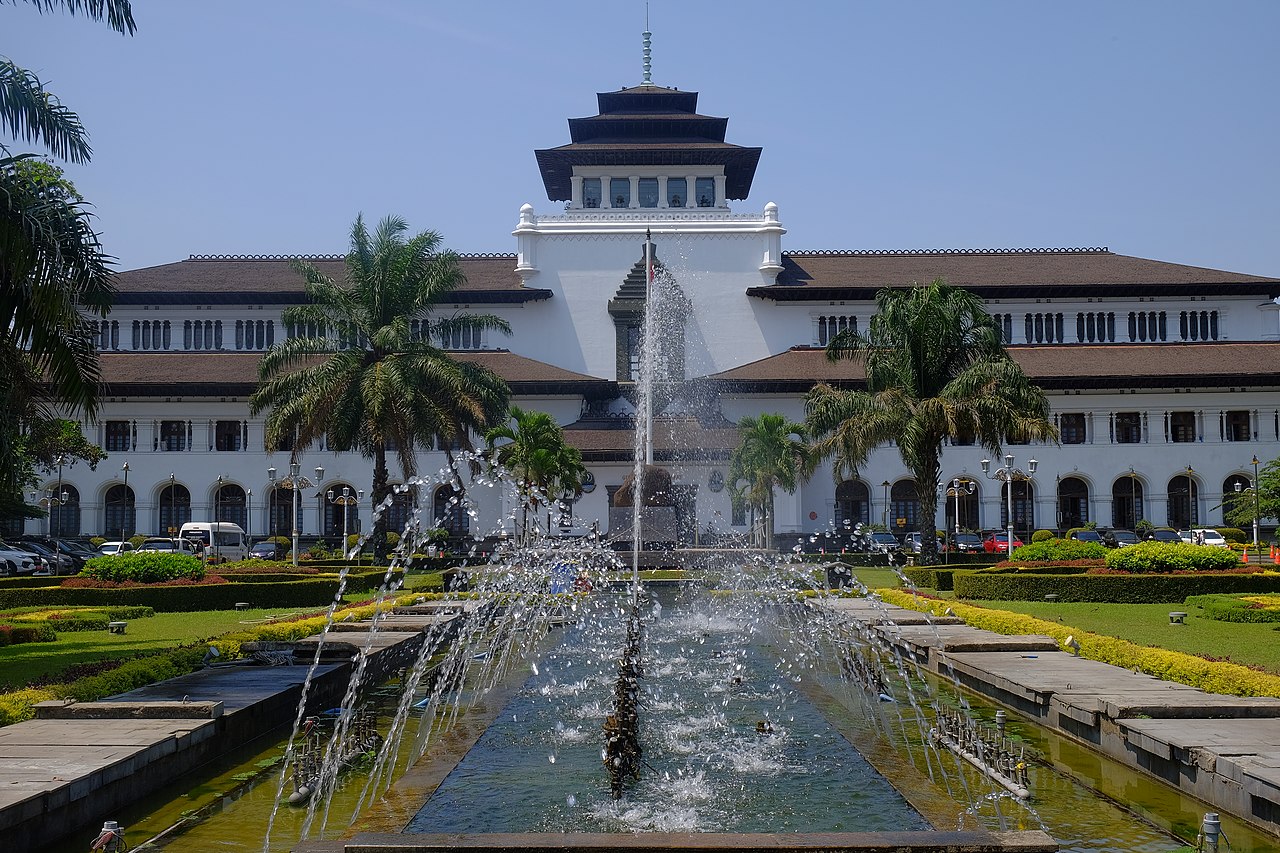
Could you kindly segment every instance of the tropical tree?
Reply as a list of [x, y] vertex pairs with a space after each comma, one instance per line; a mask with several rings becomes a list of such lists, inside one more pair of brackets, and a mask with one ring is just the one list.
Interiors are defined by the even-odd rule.
[[926, 286], [880, 290], [876, 297], [877, 311], [864, 335], [850, 330], [839, 333], [827, 346], [828, 359], [860, 361], [865, 369], [866, 390], [841, 390], [824, 383], [814, 387], [806, 397], [806, 422], [815, 438], [816, 458], [832, 458], [837, 482], [847, 473], [852, 476], [878, 446], [895, 441], [902, 460], [915, 478], [920, 511], [916, 519], [926, 561], [936, 559], [935, 521], [942, 442], [948, 438], [971, 438], [997, 457], [1005, 440], [1056, 439], [1047, 398], [1005, 351], [996, 325], [977, 296], [938, 280]]
[[[458, 313], [436, 319], [433, 314], [465, 280], [456, 255], [440, 249], [441, 235], [428, 230], [406, 240], [407, 224], [397, 216], [384, 218], [372, 236], [359, 216], [351, 230], [345, 282], [335, 282], [306, 261], [296, 261], [293, 268], [304, 277], [307, 303], [287, 308], [281, 316], [291, 336], [268, 349], [259, 365], [260, 385], [249, 400], [253, 414], [268, 410], [265, 437], [270, 448], [293, 438], [293, 459], [323, 435], [331, 451], [357, 451], [374, 461], [371, 497], [376, 507], [389, 495], [387, 454], [393, 447], [405, 478], [414, 475], [417, 448], [435, 445], [450, 453], [453, 448], [472, 450], [471, 433], [483, 433], [506, 412], [510, 391], [502, 378], [481, 365], [454, 358], [431, 342], [461, 329], [511, 331], [505, 321], [493, 315]], [[385, 515], [379, 517], [374, 528], [375, 554], [386, 556]], [[420, 321], [415, 334], [410, 319]]]
[[[82, 199], [58, 168], [31, 153], [18, 153], [0, 140], [0, 397], [0, 515], [31, 515], [35, 511], [21, 499], [34, 463], [24, 433], [56, 426], [55, 409], [92, 417], [96, 414], [99, 374], [89, 315], [105, 316], [114, 296], [109, 257], [104, 252]], [[76, 163], [87, 163], [91, 155], [87, 134], [77, 115], [62, 105], [35, 75], [0, 55], [0, 130], [17, 141], [41, 145], [50, 155]], [[85, 15], [123, 34], [133, 34], [135, 27], [128, 0], [28, 0], [40, 10]]]
[[1224, 520], [1229, 524], [1246, 530], [1251, 528], [1255, 518], [1255, 509], [1258, 520], [1280, 518], [1280, 459], [1274, 459], [1263, 466], [1258, 473], [1257, 483], [1239, 493], [1229, 493], [1225, 495], [1221, 506], [1224, 510]]
[[487, 453], [492, 461], [508, 471], [516, 479], [521, 505], [521, 539], [528, 537], [528, 515], [543, 503], [547, 505], [549, 531], [551, 506], [564, 494], [580, 495], [585, 471], [580, 451], [567, 443], [562, 429], [548, 413], [536, 411], [527, 411], [513, 405], [510, 409], [508, 422], [491, 428], [486, 434]]
[[788, 421], [782, 414], [766, 413], [757, 417], [745, 416], [738, 422], [739, 442], [730, 459], [729, 479], [733, 486], [732, 497], [736, 507], [746, 506], [751, 512], [754, 529], [755, 512], [759, 511], [764, 521], [764, 547], [773, 547], [775, 490], [780, 489], [793, 494], [811, 466], [807, 427]]

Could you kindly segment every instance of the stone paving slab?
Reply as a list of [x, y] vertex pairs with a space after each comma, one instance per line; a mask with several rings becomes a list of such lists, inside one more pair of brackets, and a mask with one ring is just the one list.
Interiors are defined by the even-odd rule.
[[1059, 646], [1053, 638], [1041, 635], [1002, 635], [963, 624], [953, 625], [907, 625], [883, 626], [878, 630], [891, 640], [904, 643], [917, 650], [932, 649], [949, 655], [967, 652], [991, 653], [996, 652], [1058, 652]]
[[[261, 702], [264, 697], [273, 695], [285, 689], [296, 687], [300, 689], [308, 670], [308, 666], [267, 666], [238, 665], [208, 667], [193, 673], [142, 687], [101, 701], [106, 702], [136, 702], [160, 700], [218, 701], [222, 703], [224, 716]], [[316, 671], [317, 677], [334, 669], [335, 664], [322, 664]]]
[[[401, 614], [397, 612], [383, 617], [378, 621], [379, 631], [395, 631], [422, 632], [450, 622], [458, 617], [454, 614]], [[331, 627], [331, 632], [369, 632], [370, 622], [336, 622]]]
[[806, 603], [812, 607], [836, 612], [868, 624], [924, 625], [928, 624], [941, 625], [954, 625], [963, 624], [962, 620], [953, 616], [930, 616], [924, 613], [865, 598], [832, 598], [819, 600], [810, 599]]
[[[309, 650], [316, 645], [323, 642], [325, 650], [352, 653], [365, 649], [374, 652], [398, 646], [409, 640], [417, 638], [420, 632], [392, 630], [378, 632], [370, 634], [366, 625], [363, 629], [357, 632], [330, 631], [326, 633], [317, 634], [298, 641], [292, 645], [303, 650]], [[352, 627], [358, 627], [358, 622]]]

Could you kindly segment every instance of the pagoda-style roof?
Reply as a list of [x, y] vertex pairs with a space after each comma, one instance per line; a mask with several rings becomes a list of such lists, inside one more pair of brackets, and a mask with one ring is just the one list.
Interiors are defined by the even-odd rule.
[[[1037, 385], [1047, 389], [1065, 389], [1227, 387], [1280, 388], [1280, 341], [1129, 344], [1062, 344], [1047, 346], [1009, 346], [1007, 351]], [[801, 393], [819, 382], [847, 388], [865, 388], [865, 373], [861, 362], [849, 360], [829, 361], [823, 348], [794, 346], [789, 350], [708, 377], [726, 392], [765, 393]]]
[[[110, 397], [170, 397], [249, 396], [258, 386], [258, 366], [263, 353], [253, 352], [102, 352], [100, 358], [104, 395]], [[560, 395], [580, 395], [589, 399], [612, 399], [618, 395], [618, 385], [614, 382], [575, 372], [503, 350], [452, 352], [453, 358], [487, 367], [504, 379], [515, 396]]]
[[[292, 267], [293, 260], [300, 258], [309, 262], [322, 273], [339, 282], [345, 281], [346, 266], [342, 255], [193, 255], [183, 261], [121, 272], [112, 279], [118, 290], [115, 305], [200, 304], [295, 304], [304, 301], [304, 280]], [[459, 255], [461, 268], [466, 280], [449, 304], [482, 304], [517, 303], [551, 298], [550, 290], [525, 287], [515, 270], [516, 256], [512, 254]]]
[[697, 114], [697, 93], [654, 86], [638, 86], [598, 95], [599, 115], [569, 120], [571, 144], [535, 152], [550, 201], [569, 200], [574, 166], [724, 166], [726, 176], [726, 196], [733, 200], [747, 197], [762, 148], [745, 148], [725, 142], [727, 119]]
[[878, 289], [928, 283], [939, 278], [987, 298], [1081, 297], [1103, 295], [1121, 297], [1148, 295], [1175, 296], [1203, 295], [1209, 287], [1215, 295], [1251, 295], [1268, 298], [1280, 295], [1280, 279], [1263, 277], [1115, 254], [1104, 248], [1066, 249], [855, 251], [783, 252], [783, 268], [773, 285], [748, 288], [748, 295], [777, 301], [872, 300]]
[[[726, 459], [739, 440], [738, 430], [735, 426], [709, 427], [700, 423], [694, 417], [658, 418], [654, 425], [653, 434], [654, 459], [659, 462]], [[633, 428], [607, 428], [594, 421], [579, 421], [564, 427], [564, 436], [567, 442], [581, 452], [584, 461], [593, 462], [631, 461], [634, 457], [635, 438]]]

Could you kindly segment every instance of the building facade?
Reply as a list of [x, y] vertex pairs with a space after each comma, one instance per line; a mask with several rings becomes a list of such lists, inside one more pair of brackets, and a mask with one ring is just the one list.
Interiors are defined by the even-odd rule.
[[[512, 386], [515, 404], [551, 413], [581, 450], [593, 480], [565, 530], [606, 525], [612, 493], [631, 469], [640, 332], [647, 299], [662, 299], [663, 387], [654, 434], [654, 456], [674, 473], [688, 540], [745, 528], [746, 519], [734, 515], [725, 481], [739, 417], [774, 411], [802, 420], [804, 393], [817, 381], [858, 388], [859, 366], [827, 363], [821, 349], [838, 331], [868, 326], [877, 289], [942, 279], [982, 296], [1017, 360], [1048, 393], [1061, 442], [1008, 446], [1019, 468], [1036, 458], [1036, 473], [1014, 483], [1013, 514], [1017, 530], [1072, 527], [1091, 520], [1105, 526], [1222, 524], [1222, 508], [1280, 448], [1280, 280], [1118, 255], [1103, 248], [905, 251], [789, 251], [778, 206], [740, 213], [730, 203], [747, 197], [761, 150], [726, 142], [727, 120], [699, 114], [697, 93], [646, 85], [598, 95], [598, 114], [569, 121], [570, 143], [535, 152], [553, 212], [519, 208], [512, 253], [462, 257], [467, 282], [443, 310], [479, 309], [506, 318], [514, 332], [454, 336], [438, 343], [498, 371]], [[292, 454], [265, 450], [263, 422], [247, 409], [262, 351], [293, 334], [336, 333], [286, 328], [280, 311], [305, 297], [289, 257], [191, 257], [184, 261], [119, 274], [116, 308], [97, 328], [107, 391], [100, 422], [84, 424], [85, 435], [110, 453], [95, 472], [77, 464], [48, 479], [33, 496], [51, 506], [51, 518], [26, 527], [72, 535], [163, 533], [187, 520], [222, 519], [240, 522], [253, 536], [289, 534], [295, 494], [284, 486]], [[851, 479], [837, 483], [826, 468], [792, 494], [777, 495], [776, 531], [807, 535], [856, 521], [912, 530], [918, 519], [917, 489], [892, 446], [885, 446]], [[298, 494], [296, 519], [304, 536], [337, 539], [345, 510], [327, 492], [368, 490], [371, 464], [360, 456], [313, 445], [296, 457], [310, 485]], [[1007, 522], [1005, 486], [981, 473], [982, 448], [957, 442], [943, 448], [943, 487], [957, 477], [974, 482], [973, 493], [939, 502], [938, 527], [999, 528]], [[512, 496], [471, 488], [476, 516], [462, 511], [444, 482], [396, 498], [391, 523], [403, 523], [416, 506], [456, 533], [489, 534], [508, 522]], [[351, 530], [369, 523], [368, 496], [345, 512]], [[429, 450], [419, 460], [419, 471], [438, 472], [447, 465], [444, 451]], [[646, 285], [646, 240], [663, 284], [660, 297]], [[342, 259], [310, 258], [322, 271], [341, 279]]]

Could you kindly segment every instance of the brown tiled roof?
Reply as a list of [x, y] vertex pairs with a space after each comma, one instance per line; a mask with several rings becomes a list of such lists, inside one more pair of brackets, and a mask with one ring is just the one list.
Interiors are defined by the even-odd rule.
[[[207, 303], [232, 302], [294, 303], [301, 300], [304, 290], [303, 279], [291, 268], [292, 256], [193, 256], [184, 261], [122, 272], [113, 277], [119, 293], [116, 304]], [[467, 283], [456, 291], [460, 303], [477, 302], [524, 301], [551, 297], [550, 291], [524, 287], [515, 271], [516, 257], [512, 255], [466, 256], [459, 259]], [[345, 278], [346, 268], [341, 256], [307, 257], [319, 271], [339, 282]]]
[[978, 251], [955, 250], [907, 252], [784, 252], [783, 267], [774, 285], [748, 288], [749, 295], [776, 300], [872, 299], [879, 288], [928, 283], [938, 278], [988, 297], [1045, 296], [1047, 291], [1062, 297], [1106, 294], [1114, 296], [1203, 294], [1205, 286], [1213, 286], [1215, 293], [1253, 294], [1269, 297], [1280, 294], [1280, 279], [1271, 278], [1119, 255], [1104, 249], [1016, 250]]
[[[1189, 343], [1032, 346], [1010, 346], [1009, 352], [1036, 383], [1046, 388], [1177, 387], [1249, 387], [1280, 386], [1280, 342], [1213, 342]], [[861, 363], [852, 361], [829, 362], [822, 348], [799, 347], [713, 375], [710, 379], [736, 391], [803, 391], [819, 381], [847, 387], [860, 387], [866, 377]]]
[[[737, 428], [705, 428], [692, 418], [673, 421], [661, 419], [654, 424], [654, 458], [663, 461], [697, 458], [724, 458], [738, 443]], [[569, 424], [564, 431], [566, 440], [581, 451], [585, 461], [625, 461], [633, 458], [634, 434], [633, 429], [602, 429], [580, 428]]]
[[[108, 396], [122, 397], [247, 395], [257, 387], [260, 353], [220, 352], [185, 352], [131, 353], [105, 353], [101, 355], [102, 377]], [[454, 352], [452, 357], [488, 367], [504, 379], [516, 394], [581, 394], [589, 398], [616, 397], [616, 383], [571, 371], [506, 351]]]

